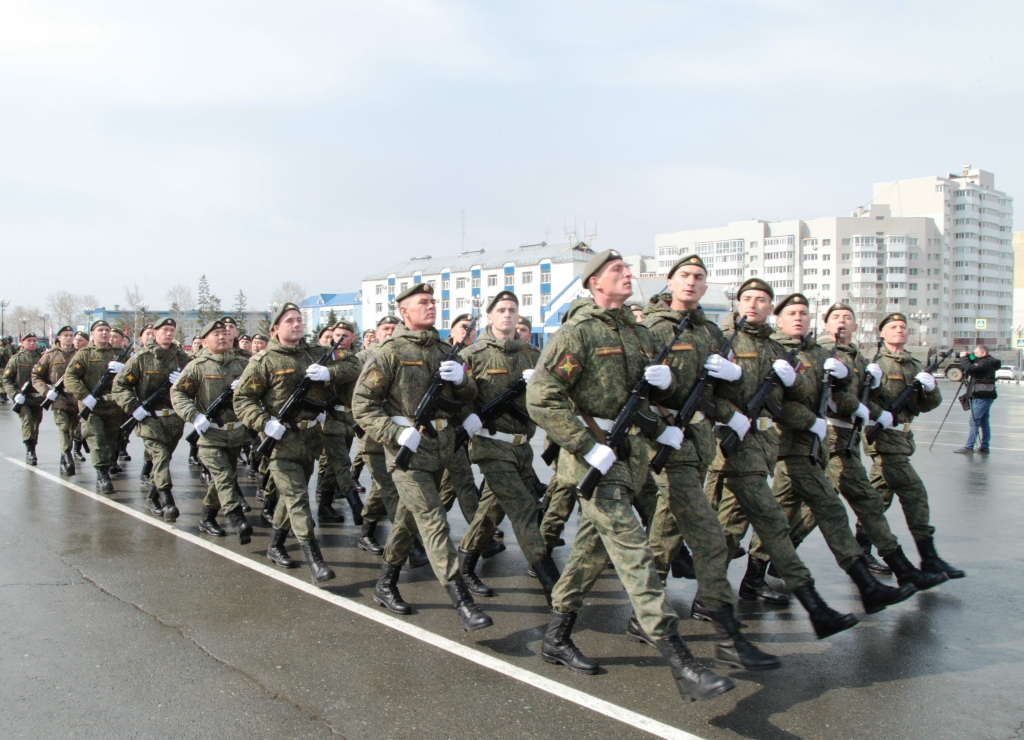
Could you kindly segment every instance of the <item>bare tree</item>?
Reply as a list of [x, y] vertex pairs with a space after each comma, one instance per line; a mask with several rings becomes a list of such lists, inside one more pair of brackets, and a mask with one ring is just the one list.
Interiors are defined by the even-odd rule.
[[299, 283], [292, 281], [284, 281], [274, 292], [272, 296], [272, 301], [281, 304], [289, 302], [299, 303], [306, 298], [305, 288]]
[[98, 307], [99, 307], [99, 300], [94, 294], [85, 294], [80, 296], [80, 303], [73, 319], [73, 324], [83, 326], [88, 330], [87, 324], [89, 319], [89, 312]]
[[132, 288], [125, 286], [125, 302], [133, 313], [132, 317], [129, 319], [125, 316], [125, 326], [123, 327], [130, 337], [137, 334], [138, 327], [145, 325], [148, 306], [137, 284], [134, 284]]
[[195, 310], [196, 306], [196, 301], [193, 293], [190, 287], [181, 283], [177, 283], [168, 290], [166, 294], [166, 298], [171, 308], [172, 313], [176, 310], [182, 313], [186, 313]]
[[14, 336], [19, 336], [26, 333], [33, 332], [40, 336], [44, 333], [44, 321], [41, 317], [43, 313], [38, 307], [18, 305], [6, 312], [6, 322], [8, 326], [8, 333]]
[[80, 312], [82, 301], [81, 296], [67, 291], [62, 290], [51, 294], [47, 298], [47, 306], [50, 310], [53, 322], [57, 327], [73, 323], [76, 317]]

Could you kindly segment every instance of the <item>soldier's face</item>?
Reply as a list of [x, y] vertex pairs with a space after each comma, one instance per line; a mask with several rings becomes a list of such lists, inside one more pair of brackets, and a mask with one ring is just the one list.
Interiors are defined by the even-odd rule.
[[155, 339], [158, 346], [165, 349], [171, 346], [176, 332], [176, 326], [165, 325], [155, 330]]
[[844, 341], [848, 341], [856, 327], [855, 317], [852, 312], [845, 310], [833, 310], [829, 315], [826, 325], [826, 329], [830, 335], [835, 336], [839, 331]]
[[140, 336], [140, 341], [143, 347], [147, 345], [154, 336], [154, 330], [151, 328], [146, 328]]
[[463, 342], [468, 345], [474, 343], [476, 338], [476, 331], [471, 332], [467, 338], [466, 334], [466, 330], [470, 323], [465, 321], [460, 321], [450, 330], [450, 339], [454, 342]]
[[298, 345], [302, 338], [304, 333], [304, 328], [301, 314], [297, 311], [293, 310], [289, 310], [284, 315], [276, 326], [277, 338], [280, 343], [289, 346], [293, 346]]
[[808, 306], [801, 304], [793, 304], [785, 307], [780, 313], [778, 319], [778, 325], [780, 330], [790, 337], [802, 337], [806, 335], [809, 321], [809, 317]]
[[366, 348], [377, 342], [377, 337], [376, 332], [366, 332], [363, 337], [363, 347]]
[[228, 334], [229, 342], [233, 344], [235, 338], [238, 336], [239, 332], [238, 327], [234, 323], [226, 322], [225, 327]]
[[202, 340], [204, 348], [214, 354], [221, 354], [226, 352], [232, 347], [233, 343], [229, 331], [226, 329], [216, 329], [210, 333]]
[[58, 340], [61, 347], [65, 349], [72, 348], [74, 339], [74, 334], [70, 331], [61, 332], [58, 336]]
[[376, 329], [375, 337], [377, 342], [382, 342], [393, 334], [397, 325], [393, 323], [385, 323]]
[[324, 347], [331, 346], [332, 342], [332, 338], [333, 334], [330, 332], [325, 332], [320, 334], [318, 338], [318, 344]]
[[88, 339], [80, 335], [75, 334], [74, 339], [74, 349], [80, 349], [88, 345]]
[[519, 316], [518, 305], [514, 300], [502, 300], [497, 303], [488, 315], [488, 322], [491, 327], [493, 333], [499, 338], [506, 339], [510, 338], [514, 335]]
[[707, 290], [706, 272], [698, 266], [690, 265], [684, 265], [676, 270], [672, 277], [668, 282], [668, 286], [673, 298], [673, 308], [677, 310], [682, 309], [689, 310], [697, 307]]
[[260, 338], [253, 338], [251, 346], [251, 350], [254, 354], [266, 348], [267, 343], [264, 339]]
[[746, 317], [748, 322], [752, 324], [765, 324], [772, 310], [773, 303], [771, 298], [766, 292], [758, 290], [747, 290], [742, 293], [738, 299], [738, 314]]
[[631, 309], [635, 320], [637, 324], [643, 323], [643, 310], [635, 307]]
[[21, 344], [23, 349], [27, 351], [31, 352], [36, 350], [38, 346], [38, 341], [36, 337], [29, 337], [22, 339]]
[[632, 276], [629, 268], [623, 260], [617, 259], [609, 262], [602, 268], [598, 275], [590, 278], [591, 291], [597, 300], [602, 297], [610, 303], [620, 305], [626, 301], [633, 293], [631, 284]]
[[355, 337], [355, 334], [344, 328], [336, 328], [333, 333], [333, 339], [336, 344], [340, 339], [339, 349], [344, 350], [348, 350], [351, 346]]
[[403, 301], [399, 308], [400, 314], [405, 323], [406, 327], [412, 330], [422, 331], [433, 327], [436, 319], [436, 302], [432, 294], [424, 293], [418, 293]]
[[532, 333], [531, 328], [527, 325], [521, 323], [517, 325], [516, 329], [519, 340], [527, 343], [531, 341], [532, 337]]
[[116, 332], [111, 332], [110, 339], [110, 343], [112, 347], [118, 348], [122, 348], [124, 340], [122, 336]]
[[109, 327], [104, 326], [100, 326], [91, 331], [92, 340], [96, 346], [104, 348], [110, 346], [111, 330]]
[[902, 346], [906, 344], [908, 334], [906, 323], [902, 321], [890, 321], [881, 329], [881, 336], [886, 343], [893, 346]]
[[251, 339], [243, 339], [239, 341], [239, 348], [246, 351], [250, 351], [251, 347]]

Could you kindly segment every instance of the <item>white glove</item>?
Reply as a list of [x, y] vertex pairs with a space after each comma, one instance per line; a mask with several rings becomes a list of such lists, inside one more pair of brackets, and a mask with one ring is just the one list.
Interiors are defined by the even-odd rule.
[[848, 369], [844, 363], [835, 358], [829, 358], [824, 361], [823, 367], [826, 373], [828, 373], [841, 380], [846, 378], [849, 373]]
[[477, 414], [473, 413], [466, 418], [462, 424], [463, 428], [471, 438], [481, 429], [483, 425], [481, 420]]
[[140, 405], [133, 411], [132, 415], [136, 420], [140, 422], [147, 417], [151, 416], [150, 412]]
[[885, 429], [889, 429], [893, 427], [894, 420], [892, 415], [888, 410], [882, 411], [877, 420], [882, 426]]
[[277, 419], [272, 416], [265, 424], [263, 431], [266, 436], [278, 440], [282, 438], [287, 428]]
[[825, 419], [818, 417], [809, 430], [811, 432], [818, 436], [819, 440], [823, 440], [827, 434], [827, 423]]
[[322, 411], [315, 419], [318, 424], [324, 424], [326, 420], [327, 416], [326, 411]]
[[665, 390], [671, 385], [672, 377], [671, 369], [666, 365], [660, 364], [646, 366], [644, 373], [646, 381], [651, 385], [660, 390]]
[[591, 451], [584, 456], [584, 460], [591, 466], [598, 469], [603, 476], [610, 470], [617, 458], [613, 449], [603, 444], [596, 444]]
[[452, 382], [456, 385], [461, 385], [464, 379], [464, 369], [461, 363], [451, 360], [441, 362], [440, 371], [440, 376], [443, 380]]
[[50, 401], [51, 403], [56, 401], [58, 397], [57, 391], [50, 389], [46, 395], [46, 399]]
[[418, 446], [422, 438], [420, 432], [414, 428], [408, 427], [401, 432], [397, 440], [399, 445], [406, 447], [414, 453], [418, 450]]
[[661, 444], [669, 446], [676, 450], [680, 449], [684, 436], [683, 430], [679, 427], [675, 426], [667, 426], [663, 433], [657, 437], [656, 441]]
[[794, 385], [796, 377], [795, 369], [784, 359], [778, 359], [773, 362], [773, 368], [777, 376], [784, 386], [788, 388]]
[[936, 386], [936, 382], [933, 374], [922, 372], [915, 375], [915, 380], [918, 381], [926, 392], [930, 392], [934, 390]]
[[863, 404], [859, 404], [857, 410], [852, 414], [851, 419], [855, 421], [858, 417], [861, 418], [864, 425], [868, 425], [870, 418], [870, 412], [867, 406]]
[[881, 367], [875, 363], [871, 363], [866, 366], [866, 372], [872, 376], [872, 381], [871, 388], [876, 389], [880, 386], [883, 374]]
[[15, 403], [19, 405], [25, 405], [26, 399], [24, 395], [20, 393], [16, 393], [14, 397]]
[[82, 400], [82, 404], [91, 410], [94, 410], [97, 403], [97, 399], [95, 399], [91, 394]]
[[195, 430], [201, 437], [211, 426], [211, 421], [203, 414], [199, 414], [192, 423]]
[[173, 385], [177, 380], [180, 376], [181, 372], [180, 370], [176, 370], [171, 372], [169, 376], [170, 383]]
[[751, 426], [751, 420], [743, 414], [737, 411], [733, 415], [727, 423], [727, 426], [734, 431], [735, 431], [741, 440], [745, 437]]
[[330, 380], [330, 373], [327, 367], [315, 363], [307, 366], [306, 375], [312, 380], [318, 382], [325, 382]]
[[534, 369], [527, 369], [523, 371], [522, 376], [523, 380], [528, 384], [529, 384], [532, 378], [534, 373]]
[[730, 361], [718, 354], [712, 354], [708, 358], [704, 365], [710, 376], [715, 378], [724, 380], [728, 382], [733, 382], [740, 379], [742, 375], [742, 368], [737, 364]]
[[113, 361], [108, 362], [108, 370], [114, 373], [118, 373], [125, 367], [124, 363], [119, 362], [115, 360], [111, 360]]
[[236, 391], [238, 383], [238, 378], [231, 382], [230, 387], [230, 388], [233, 392]]

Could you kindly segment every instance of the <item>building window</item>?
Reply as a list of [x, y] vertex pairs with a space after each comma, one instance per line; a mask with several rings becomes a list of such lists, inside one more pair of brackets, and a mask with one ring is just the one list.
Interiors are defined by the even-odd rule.
[[541, 284], [551, 284], [551, 275], [550, 271], [543, 271], [541, 274]]
[[831, 261], [831, 254], [822, 254], [821, 257], [822, 261]]
[[450, 288], [450, 280], [448, 279], [442, 279], [442, 290], [449, 290]]
[[850, 268], [843, 268], [841, 271], [841, 275], [850, 275], [851, 271]]
[[522, 272], [521, 275], [521, 284], [525, 285], [532, 284], [533, 280], [533, 272]]
[[750, 248], [752, 249], [756, 249], [758, 246], [758, 242], [756, 241], [751, 241], [750, 244]]
[[442, 310], [449, 310], [450, 308], [450, 300], [448, 299], [443, 299], [441, 302], [441, 306]]
[[408, 287], [408, 282], [401, 282], [400, 285], [399, 289], [399, 293], [404, 292]]
[[841, 257], [842, 261], [849, 261], [851, 258], [851, 254], [849, 253], [843, 253]]
[[467, 284], [467, 279], [464, 277], [460, 277], [456, 279], [456, 289], [459, 290], [465, 289]]
[[850, 289], [850, 285], [851, 284], [847, 283], [841, 285], [841, 289], [844, 291], [849, 291]]
[[533, 304], [532, 298], [533, 298], [532, 294], [523, 294], [521, 297], [521, 305], [525, 307], [526, 306], [532, 306]]
[[823, 239], [822, 242], [822, 246], [830, 246], [831, 244], [831, 239]]
[[843, 238], [842, 241], [842, 246], [850, 246], [851, 241], [850, 238]]
[[376, 303], [375, 306], [375, 313], [381, 313], [383, 309], [382, 307], [382, 303]]
[[911, 237], [910, 239], [909, 237], [909, 245], [912, 246], [918, 246], [918, 238]]
[[487, 277], [487, 287], [497, 287], [497, 274], [489, 274]]
[[758, 270], [756, 269], [751, 269], [749, 272], [751, 277], [757, 276], [758, 274]]
[[467, 299], [463, 298], [456, 298], [456, 309], [460, 309], [465, 308], [468, 302]]
[[758, 255], [751, 255], [749, 256], [749, 260], [752, 264], [753, 263], [758, 261]]
[[830, 288], [830, 283], [823, 283], [822, 286], [822, 290], [825, 291], [830, 291], [831, 287]]
[[916, 283], [909, 283], [908, 285], [908, 289], [910, 290], [914, 290], [914, 291], [918, 290], [918, 284]]
[[446, 319], [442, 319], [442, 329], [449, 329], [449, 319], [445, 318]]
[[908, 300], [908, 304], [912, 306], [914, 306], [918, 305], [918, 299], [916, 298], [909, 298]]
[[381, 284], [379, 284], [375, 286], [375, 295], [380, 295], [384, 294], [385, 290], [385, 285]]
[[481, 281], [480, 277], [473, 277], [472, 280], [472, 288], [479, 289], [481, 286]]
[[822, 269], [821, 273], [823, 276], [831, 274], [831, 270], [828, 268], [824, 268], [826, 269]]

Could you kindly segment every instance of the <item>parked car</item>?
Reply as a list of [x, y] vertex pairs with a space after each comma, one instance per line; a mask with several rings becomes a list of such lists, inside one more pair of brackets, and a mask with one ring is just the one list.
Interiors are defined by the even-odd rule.
[[996, 380], [1011, 380], [1016, 381], [1020, 379], [1019, 369], [1013, 366], [1004, 365], [997, 370], [995, 374]]

